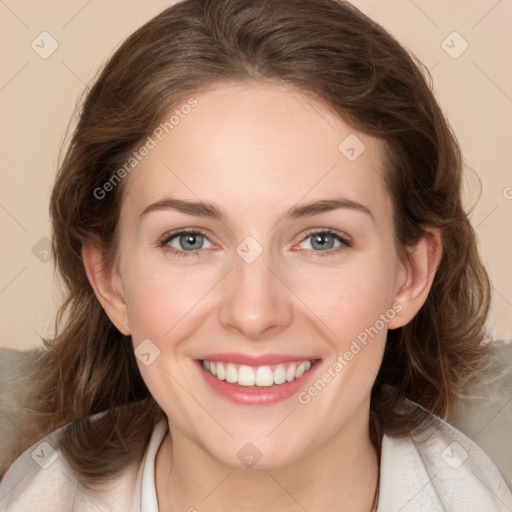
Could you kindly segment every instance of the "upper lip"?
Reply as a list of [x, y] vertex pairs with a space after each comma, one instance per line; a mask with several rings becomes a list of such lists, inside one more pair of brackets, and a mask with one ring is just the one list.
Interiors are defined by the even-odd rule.
[[296, 362], [309, 361], [313, 361], [320, 358], [314, 356], [312, 357], [298, 355], [282, 354], [272, 354], [254, 355], [234, 353], [215, 353], [206, 355], [198, 359], [219, 362], [225, 362], [253, 366], [257, 366], [274, 365], [282, 363]]

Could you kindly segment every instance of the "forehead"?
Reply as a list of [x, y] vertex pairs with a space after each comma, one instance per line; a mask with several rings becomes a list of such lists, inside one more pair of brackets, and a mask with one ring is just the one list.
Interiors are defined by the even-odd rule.
[[252, 83], [222, 83], [194, 96], [195, 107], [181, 109], [179, 104], [164, 116], [158, 137], [152, 134], [153, 146], [131, 173], [125, 185], [123, 208], [140, 213], [149, 204], [170, 195], [196, 201], [200, 199], [220, 204], [228, 214], [244, 211], [262, 216], [298, 203], [341, 196], [371, 205], [376, 216], [388, 214], [391, 206], [382, 176], [381, 148], [377, 140], [356, 131], [322, 102], [304, 92], [286, 85], [256, 82]]

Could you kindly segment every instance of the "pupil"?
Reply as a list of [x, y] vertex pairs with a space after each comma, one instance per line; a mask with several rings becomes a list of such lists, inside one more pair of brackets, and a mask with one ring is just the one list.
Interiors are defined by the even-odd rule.
[[314, 237], [314, 243], [318, 244], [320, 248], [323, 248], [328, 246], [329, 245], [326, 240], [331, 237], [329, 236], [331, 235], [323, 235], [319, 234]]
[[[196, 239], [197, 239], [198, 235], [194, 234], [189, 234], [184, 236], [185, 240], [186, 240], [186, 244], [189, 244], [193, 246], [197, 244], [198, 245], [199, 245]], [[193, 249], [196, 249], [196, 247], [193, 247]], [[190, 247], [190, 246], [188, 247], [189, 249]], [[187, 248], [186, 247], [182, 247], [185, 248]]]

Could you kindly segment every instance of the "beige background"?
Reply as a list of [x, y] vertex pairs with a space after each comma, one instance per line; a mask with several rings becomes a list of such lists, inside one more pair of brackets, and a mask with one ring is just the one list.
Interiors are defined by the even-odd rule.
[[[60, 297], [54, 279], [51, 259], [47, 261], [47, 247], [49, 235], [48, 202], [60, 146], [80, 94], [106, 57], [134, 30], [151, 17], [173, 2], [160, 0], [148, 2], [141, 0], [70, 0], [66, 1], [0, 0], [1, 43], [0, 96], [1, 157], [0, 220], [1, 237], [0, 296], [1, 346], [29, 348], [41, 345], [40, 337], [51, 333], [55, 313]], [[466, 199], [468, 207], [474, 205], [471, 218], [478, 234], [482, 253], [494, 283], [494, 296], [489, 326], [495, 338], [510, 340], [512, 333], [512, 275], [510, 268], [512, 249], [512, 175], [510, 166], [512, 149], [512, 75], [509, 57], [512, 46], [512, 0], [393, 0], [353, 0], [354, 4], [385, 27], [420, 58], [431, 70], [436, 94], [460, 141], [469, 169], [466, 182]], [[45, 60], [30, 45], [41, 41], [40, 34], [46, 31], [58, 42], [58, 49]], [[455, 59], [444, 50], [457, 55], [466, 45], [470, 46]], [[484, 189], [478, 199], [478, 176]]]

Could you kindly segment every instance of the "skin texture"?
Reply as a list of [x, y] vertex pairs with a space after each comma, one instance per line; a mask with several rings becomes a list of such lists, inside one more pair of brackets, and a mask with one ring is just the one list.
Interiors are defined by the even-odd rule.
[[[393, 206], [382, 177], [381, 149], [377, 140], [355, 131], [319, 101], [282, 84], [260, 82], [242, 84], [222, 83], [195, 96], [199, 104], [149, 153], [126, 180], [120, 222], [120, 244], [114, 269], [104, 268], [99, 247], [84, 245], [83, 254], [88, 276], [102, 305], [119, 330], [132, 336], [134, 348], [148, 338], [161, 353], [148, 367], [137, 361], [147, 386], [168, 417], [170, 432], [157, 454], [156, 485], [160, 510], [260, 510], [275, 511], [371, 510], [377, 479], [377, 457], [369, 438], [368, 420], [371, 388], [382, 360], [387, 330], [407, 324], [425, 302], [441, 255], [440, 233], [430, 228], [404, 263], [398, 258], [393, 237]], [[306, 406], [293, 397], [271, 406], [236, 405], [217, 395], [203, 381], [194, 361], [214, 352], [246, 353], [255, 355], [276, 353], [321, 358], [310, 385], [350, 348], [352, 341], [398, 303], [400, 310]], [[223, 221], [192, 216], [169, 209], [155, 209], [140, 216], [149, 205], [170, 197], [215, 203], [225, 214]], [[350, 207], [292, 220], [283, 218], [289, 208], [318, 200], [342, 198], [365, 205], [371, 214]], [[198, 227], [207, 233], [196, 256], [176, 257], [171, 248], [186, 253], [177, 236], [163, 248], [158, 242], [173, 230]], [[329, 228], [352, 243], [335, 253], [341, 242], [329, 237], [327, 249], [313, 248], [311, 233]], [[365, 149], [355, 161], [348, 160], [337, 147], [351, 133], [365, 143]], [[263, 249], [258, 258], [249, 264], [235, 250], [248, 235]], [[249, 470], [236, 455], [248, 441], [261, 452], [261, 460]]]

